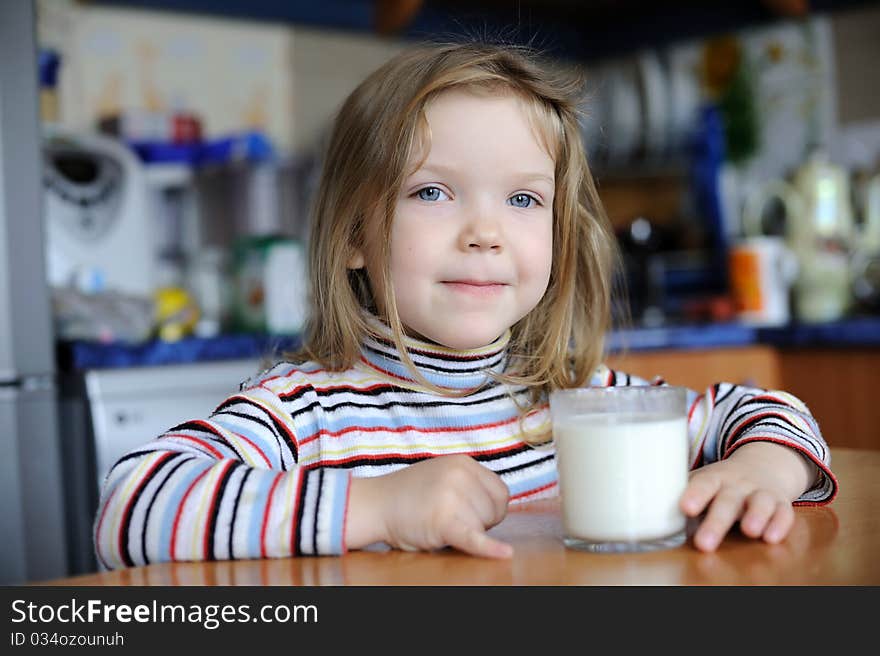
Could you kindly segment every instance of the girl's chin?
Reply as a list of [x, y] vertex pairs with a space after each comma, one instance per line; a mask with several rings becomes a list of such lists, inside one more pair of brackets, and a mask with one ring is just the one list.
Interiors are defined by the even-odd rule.
[[500, 333], [495, 334], [494, 331], [469, 331], [463, 327], [459, 334], [442, 334], [438, 333], [424, 334], [406, 327], [405, 334], [409, 337], [420, 341], [454, 350], [464, 351], [482, 348], [494, 342], [502, 336], [506, 329], [502, 329]]

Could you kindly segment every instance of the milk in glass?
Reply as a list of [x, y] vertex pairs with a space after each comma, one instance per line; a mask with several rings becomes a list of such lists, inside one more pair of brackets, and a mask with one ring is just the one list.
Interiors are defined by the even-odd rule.
[[579, 539], [589, 542], [633, 542], [660, 539], [679, 534], [683, 540], [686, 519], [678, 505], [688, 480], [688, 450], [686, 417], [683, 413], [597, 413], [568, 415], [554, 419], [553, 433], [556, 446], [566, 541]]

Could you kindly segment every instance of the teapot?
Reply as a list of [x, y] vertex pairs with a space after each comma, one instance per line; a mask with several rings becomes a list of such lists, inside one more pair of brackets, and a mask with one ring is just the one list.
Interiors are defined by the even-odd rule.
[[853, 289], [855, 299], [863, 309], [880, 310], [880, 172], [866, 178], [857, 190], [863, 215], [864, 234], [859, 243], [861, 248], [856, 251], [853, 263], [854, 276]]
[[[746, 237], [760, 236], [763, 232], [763, 214], [768, 202], [776, 197], [785, 209], [785, 242], [797, 257], [798, 273], [794, 285], [795, 312], [798, 319], [807, 322], [820, 322], [838, 319], [848, 310], [852, 302], [853, 264], [869, 258], [880, 257], [880, 211], [866, 212], [866, 219], [861, 227], [856, 225], [851, 199], [849, 175], [847, 170], [831, 163], [824, 152], [815, 150], [796, 171], [790, 183], [780, 179], [769, 181], [747, 197], [744, 208], [742, 225]], [[880, 175], [875, 182], [880, 186]]]

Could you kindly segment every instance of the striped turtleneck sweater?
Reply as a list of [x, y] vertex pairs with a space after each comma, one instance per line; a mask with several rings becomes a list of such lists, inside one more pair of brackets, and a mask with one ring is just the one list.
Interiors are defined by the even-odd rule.
[[[97, 558], [104, 567], [113, 568], [164, 561], [260, 558], [343, 553], [350, 478], [384, 475], [426, 458], [464, 453], [498, 474], [509, 488], [511, 504], [558, 494], [553, 445], [535, 448], [525, 443], [523, 431], [545, 433], [550, 429], [549, 409], [544, 403], [522, 421], [517, 403], [524, 404], [528, 390], [496, 382], [488, 374], [505, 370], [509, 333], [484, 348], [460, 352], [408, 338], [407, 350], [422, 376], [435, 385], [468, 392], [462, 396], [437, 395], [415, 381], [393, 345], [388, 328], [373, 320], [380, 337], [368, 337], [362, 345], [360, 361], [346, 371], [329, 371], [318, 364], [282, 362], [242, 384], [240, 390], [222, 402], [209, 418], [184, 422], [121, 458], [106, 476], [94, 527]], [[689, 433], [692, 468], [728, 457], [738, 446], [759, 439], [791, 446], [820, 468], [816, 484], [794, 503], [825, 504], [836, 495], [837, 483], [829, 468], [829, 451], [816, 422], [802, 402], [786, 393], [719, 382], [701, 393], [689, 391]], [[643, 385], [649, 382], [600, 365], [589, 384], [603, 386]]]

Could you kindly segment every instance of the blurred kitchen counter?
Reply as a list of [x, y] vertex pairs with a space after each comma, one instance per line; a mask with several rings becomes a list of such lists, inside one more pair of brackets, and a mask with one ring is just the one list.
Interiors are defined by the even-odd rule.
[[636, 328], [614, 331], [609, 337], [609, 345], [613, 352], [618, 350], [687, 349], [740, 346], [760, 344], [782, 348], [809, 347], [880, 347], [880, 316], [864, 316], [831, 322], [813, 324], [793, 323], [783, 327], [759, 328], [736, 323], [672, 325], [655, 328]]
[[[775, 328], [758, 328], [736, 323], [677, 325], [649, 328], [636, 327], [612, 331], [608, 337], [608, 346], [612, 354], [674, 350], [695, 352], [751, 346], [765, 346], [777, 349], [793, 349], [803, 347], [830, 348], [880, 348], [880, 317], [867, 316], [820, 324], [796, 324]], [[209, 338], [189, 337], [173, 342], [153, 341], [137, 344], [72, 341], [59, 342], [57, 347], [59, 367], [62, 371], [80, 371], [92, 369], [145, 366], [255, 357], [273, 358], [284, 352], [296, 349], [300, 343], [299, 336], [280, 336], [253, 334], [227, 334]]]
[[880, 383], [880, 317], [860, 317], [822, 324], [795, 324], [778, 328], [754, 328], [733, 324], [702, 326], [678, 326], [665, 328], [621, 331], [611, 335], [609, 365], [648, 379], [661, 376], [670, 384], [682, 385], [701, 391], [713, 383], [724, 381], [790, 392], [805, 402], [820, 424], [824, 436], [831, 446], [880, 449], [880, 405], [874, 398]]
[[294, 350], [301, 344], [300, 338], [295, 336], [279, 336], [256, 334], [227, 334], [214, 337], [188, 337], [175, 341], [152, 340], [148, 342], [133, 344], [116, 342], [104, 343], [85, 341], [58, 341], [56, 348], [58, 368], [63, 373], [71, 373], [97, 369], [122, 368], [190, 363], [253, 358], [274, 361], [283, 357], [283, 353]]
[[[714, 383], [723, 381], [788, 391], [803, 400], [817, 418], [828, 442], [833, 446], [880, 449], [880, 404], [873, 399], [880, 384], [880, 317], [866, 316], [822, 324], [797, 324], [776, 328], [756, 328], [735, 323], [637, 328], [613, 331], [609, 336], [609, 366], [651, 380], [659, 375], [670, 384], [683, 385], [699, 391]], [[59, 370], [64, 373], [111, 368], [202, 362], [242, 358], [262, 358], [267, 366], [300, 344], [299, 337], [238, 334], [206, 338], [189, 337], [175, 342], [158, 341], [135, 345], [68, 342], [58, 344]], [[877, 430], [856, 430], [861, 426], [875, 426]]]

